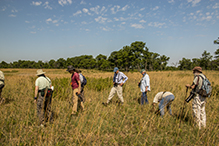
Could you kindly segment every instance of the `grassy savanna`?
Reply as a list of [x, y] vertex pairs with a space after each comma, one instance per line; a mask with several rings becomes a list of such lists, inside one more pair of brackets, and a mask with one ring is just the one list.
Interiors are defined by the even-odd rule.
[[[203, 72], [213, 84], [213, 94], [211, 98], [207, 99], [206, 109], [207, 119], [207, 125], [206, 129], [200, 130], [193, 126], [192, 107], [192, 101], [185, 105], [184, 112], [181, 112], [186, 94], [185, 84], [192, 82], [193, 78], [192, 71], [182, 71], [148, 72], [151, 83], [151, 92], [148, 93], [149, 105], [140, 106], [138, 100], [140, 97], [140, 90], [137, 85], [141, 77], [141, 73], [125, 73], [129, 78], [124, 87], [123, 94], [125, 102], [123, 106], [119, 105], [117, 96], [114, 97], [111, 103], [107, 108], [101, 104], [107, 100], [112, 84], [113, 72], [102, 72], [94, 70], [83, 70], [83, 74], [87, 77], [88, 83], [85, 88], [85, 93], [86, 99], [85, 106], [86, 110], [82, 113], [79, 109], [79, 115], [75, 117], [71, 117], [72, 107], [69, 101], [71, 96], [70, 78], [70, 74], [64, 70], [58, 69], [44, 70], [46, 74], [52, 81], [55, 90], [53, 95], [52, 108], [54, 115], [54, 123], [48, 124], [43, 128], [39, 127], [36, 111], [36, 105], [33, 101], [34, 93], [34, 85], [36, 78], [36, 69], [1, 69], [5, 75], [5, 87], [3, 90], [2, 95], [6, 100], [4, 104], [0, 106], [0, 144], [3, 145], [219, 145], [219, 139], [219, 75], [217, 71], [205, 71]], [[174, 116], [170, 116], [165, 110], [165, 116], [162, 118], [150, 112], [151, 104], [156, 93], [165, 90], [170, 91], [175, 95], [175, 99], [172, 105], [172, 109]]]

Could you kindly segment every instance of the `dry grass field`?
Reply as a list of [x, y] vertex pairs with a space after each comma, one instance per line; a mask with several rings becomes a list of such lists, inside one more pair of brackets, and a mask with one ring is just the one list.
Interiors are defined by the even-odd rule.
[[[106, 102], [112, 85], [112, 81], [113, 73], [109, 72], [104, 72], [93, 70], [82, 70], [84, 75], [87, 77], [88, 83], [85, 88], [85, 93], [86, 99], [85, 106], [86, 110], [83, 112], [79, 111], [78, 116], [71, 117], [72, 106], [69, 102], [71, 96], [70, 77], [71, 75], [63, 69], [45, 69], [46, 74], [52, 81], [55, 90], [53, 95], [52, 108], [54, 119], [54, 123], [47, 123], [46, 127], [42, 128], [38, 125], [36, 110], [36, 105], [33, 101], [34, 93], [34, 86], [36, 78], [36, 69], [1, 69], [5, 75], [5, 87], [3, 90], [2, 95], [6, 100], [4, 104], [0, 106], [0, 145], [93, 145], [171, 145], [219, 145], [219, 75], [218, 71], [205, 71], [203, 72], [213, 84], [213, 94], [211, 98], [207, 99], [206, 107], [207, 121], [207, 125], [206, 129], [199, 130], [198, 128], [193, 126], [193, 122], [191, 102], [186, 104], [184, 112], [181, 115], [181, 110], [184, 104], [184, 100], [186, 96], [186, 92], [185, 84], [192, 83], [193, 77], [192, 71], [178, 71], [148, 72], [151, 82], [151, 90], [148, 94], [149, 105], [140, 106], [138, 100], [140, 97], [140, 90], [137, 85], [141, 77], [141, 73], [125, 73], [129, 78], [124, 87], [123, 94], [125, 102], [123, 106], [118, 105], [119, 98], [116, 95], [108, 107], [103, 106], [101, 102]], [[165, 110], [165, 115], [163, 118], [150, 112], [151, 104], [156, 93], [164, 90], [172, 92], [176, 97], [172, 104], [172, 109], [174, 116], [170, 116]]]

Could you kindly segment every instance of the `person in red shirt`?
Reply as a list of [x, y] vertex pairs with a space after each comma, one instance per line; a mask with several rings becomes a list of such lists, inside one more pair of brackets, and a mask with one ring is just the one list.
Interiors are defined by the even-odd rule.
[[66, 71], [67, 71], [72, 74], [71, 79], [72, 95], [73, 100], [73, 104], [72, 115], [76, 115], [77, 113], [77, 108], [78, 102], [82, 109], [83, 112], [84, 109], [84, 105], [81, 99], [77, 97], [81, 96], [80, 95], [81, 87], [81, 83], [79, 78], [79, 74], [75, 71], [75, 69], [71, 64]]

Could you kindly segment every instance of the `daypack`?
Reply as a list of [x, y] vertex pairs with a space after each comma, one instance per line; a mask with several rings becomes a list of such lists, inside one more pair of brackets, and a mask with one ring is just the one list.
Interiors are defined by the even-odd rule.
[[87, 83], [87, 81], [85, 77], [81, 74], [83, 78], [83, 83], [82, 81], [81, 86], [85, 86]]
[[205, 77], [204, 79], [201, 75], [199, 75], [203, 80], [201, 88], [198, 93], [200, 95], [203, 97], [210, 97], [211, 95], [212, 89], [210, 81]]

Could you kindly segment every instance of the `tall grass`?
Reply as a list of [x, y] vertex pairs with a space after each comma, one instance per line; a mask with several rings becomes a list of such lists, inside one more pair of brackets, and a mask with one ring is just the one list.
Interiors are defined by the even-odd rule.
[[[107, 100], [112, 84], [112, 79], [113, 73], [98, 72], [90, 70], [82, 71], [88, 80], [85, 90], [86, 99], [84, 112], [79, 111], [78, 117], [71, 117], [72, 107], [69, 101], [71, 97], [70, 78], [70, 74], [66, 74], [65, 70], [46, 70], [47, 76], [51, 78], [55, 91], [53, 95], [52, 108], [55, 118], [53, 123], [48, 123], [45, 128], [40, 128], [37, 124], [36, 104], [33, 102], [35, 75], [36, 70], [26, 70], [16, 69], [18, 72], [5, 72], [6, 85], [3, 91], [2, 95], [6, 100], [5, 104], [0, 106], [0, 144], [3, 145], [219, 145], [219, 139], [219, 74], [215, 71], [205, 71], [204, 73], [213, 84], [213, 94], [211, 98], [207, 99], [206, 107], [207, 119], [207, 125], [206, 129], [199, 130], [197, 127], [193, 126], [193, 122], [191, 102], [185, 105], [185, 110], [181, 115], [181, 111], [186, 96], [185, 88], [185, 84], [192, 82], [193, 76], [191, 71], [159, 72], [148, 72], [151, 82], [151, 90], [148, 94], [149, 105], [140, 106], [138, 100], [140, 97], [140, 89], [136, 86], [141, 77], [140, 73], [125, 73], [129, 78], [123, 89], [123, 94], [125, 102], [123, 106], [119, 105], [117, 96], [114, 97], [107, 108], [101, 104]], [[172, 109], [174, 116], [170, 116], [165, 110], [165, 116], [162, 118], [150, 112], [151, 104], [156, 93], [165, 90], [172, 92], [176, 97], [172, 105]]]

